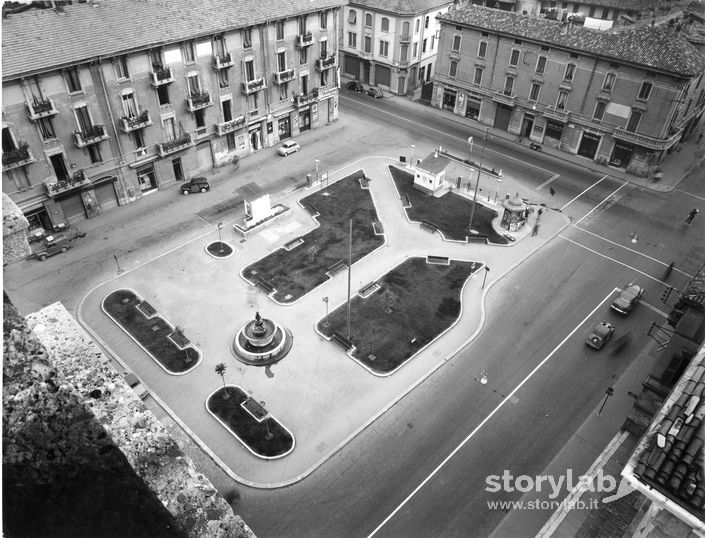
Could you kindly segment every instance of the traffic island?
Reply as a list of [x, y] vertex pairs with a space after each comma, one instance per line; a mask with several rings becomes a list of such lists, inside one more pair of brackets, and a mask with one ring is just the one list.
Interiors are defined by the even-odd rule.
[[367, 284], [351, 301], [350, 312], [350, 336], [347, 335], [347, 307], [345, 303], [331, 312], [327, 317], [317, 323], [317, 329], [322, 335], [341, 346], [352, 357], [376, 375], [389, 375], [398, 369], [424, 347], [437, 338], [458, 320], [461, 310], [460, 294], [469, 277], [484, 266], [479, 262], [458, 261], [434, 256], [427, 258], [416, 257], [408, 259], [375, 282]]
[[444, 239], [454, 241], [474, 241], [478, 239], [468, 239], [474, 236], [485, 242], [497, 244], [508, 244], [508, 239], [496, 231], [492, 225], [493, 220], [499, 216], [497, 212], [477, 202], [473, 217], [473, 229], [478, 233], [469, 236], [468, 231], [473, 202], [462, 196], [450, 191], [437, 197], [433, 196], [414, 187], [414, 175], [409, 172], [393, 166], [389, 166], [389, 170], [404, 207], [408, 220], [419, 223], [422, 227], [431, 231], [429, 224], [433, 225], [433, 230], [441, 233]]
[[302, 198], [299, 203], [310, 212], [319, 224], [317, 228], [243, 269], [241, 275], [253, 285], [266, 285], [267, 292], [272, 299], [283, 304], [293, 303], [329, 279], [336, 270], [344, 266], [348, 259], [349, 237], [349, 223], [352, 218], [352, 258], [353, 264], [384, 244], [385, 238], [374, 225], [379, 219], [369, 190], [361, 187], [360, 180], [365, 177], [363, 171], [359, 170], [322, 190]]
[[264, 406], [264, 402], [258, 402], [250, 397], [242, 388], [236, 385], [225, 385], [210, 395], [205, 403], [209, 412], [251, 452], [256, 456], [265, 459], [275, 459], [282, 458], [294, 450], [295, 442], [293, 434], [269, 413]]
[[208, 254], [215, 258], [226, 258], [232, 255], [234, 251], [232, 247], [228, 244], [224, 242], [220, 241], [210, 243], [206, 246], [206, 250]]
[[154, 307], [132, 290], [126, 289], [119, 289], [108, 294], [102, 301], [102, 310], [125, 332], [136, 342], [167, 372], [174, 375], [182, 375], [191, 371], [200, 363], [202, 356], [200, 350], [193, 346], [184, 335], [183, 330], [172, 325], [164, 318], [160, 316]]

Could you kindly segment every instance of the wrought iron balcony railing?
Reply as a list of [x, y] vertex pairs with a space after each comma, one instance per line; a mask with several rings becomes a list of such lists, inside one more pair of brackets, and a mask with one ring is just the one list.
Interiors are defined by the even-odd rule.
[[148, 126], [152, 124], [151, 118], [149, 113], [146, 109], [138, 114], [133, 116], [125, 116], [121, 118], [122, 131], [126, 132], [131, 132]]
[[159, 66], [155, 67], [151, 73], [151, 84], [154, 86], [158, 86], [174, 82], [173, 74], [170, 67], [163, 67]]
[[260, 77], [249, 81], [242, 82], [242, 92], [248, 95], [254, 93], [263, 89], [266, 87], [264, 77]]
[[298, 35], [297, 38], [297, 45], [300, 47], [304, 47], [309, 46], [313, 44], [313, 36], [311, 32], [306, 32], [308, 33]]
[[30, 120], [35, 121], [41, 118], [49, 117], [58, 114], [58, 111], [55, 106], [53, 100], [48, 98], [42, 99], [34, 97], [31, 102], [26, 104], [28, 111], [28, 116]]
[[187, 109], [192, 112], [207, 107], [212, 106], [212, 102], [208, 91], [204, 90], [203, 91], [191, 93], [189, 97], [187, 97]]
[[35, 161], [35, 160], [26, 142], [22, 142], [18, 147], [12, 150], [4, 152], [2, 155], [2, 162], [3, 170], [8, 170], [21, 167]]
[[234, 62], [230, 53], [226, 53], [223, 55], [214, 55], [213, 60], [213, 67], [217, 70], [228, 68], [233, 66]]
[[47, 191], [49, 196], [53, 197], [69, 191], [83, 187], [91, 183], [91, 180], [86, 175], [84, 170], [81, 169], [76, 171], [70, 179], [46, 184]]
[[77, 147], [81, 148], [100, 142], [109, 138], [104, 126], [100, 124], [96, 124], [83, 131], [77, 130], [74, 131], [74, 140]]
[[216, 124], [216, 129], [219, 136], [222, 136], [226, 134], [234, 131], [244, 126], [246, 122], [246, 117], [243, 115], [228, 121]]
[[274, 73], [274, 82], [277, 84], [282, 84], [290, 81], [295, 78], [295, 72], [293, 68], [291, 68], [286, 70], [277, 72]]
[[190, 134], [187, 133], [176, 139], [169, 141], [157, 144], [158, 152], [161, 157], [164, 157], [168, 155], [185, 149], [192, 145], [192, 140]]

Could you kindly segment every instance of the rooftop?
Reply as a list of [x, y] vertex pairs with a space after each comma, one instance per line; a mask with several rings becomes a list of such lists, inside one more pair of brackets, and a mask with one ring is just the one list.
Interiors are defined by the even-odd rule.
[[432, 152], [426, 157], [416, 167], [432, 174], [437, 174], [442, 171], [451, 163], [450, 159], [435, 151]]
[[337, 8], [341, 3], [337, 0], [236, 0], [201, 0], [196, 3], [189, 0], [106, 0], [97, 2], [65, 6], [61, 11], [50, 9], [30, 10], [10, 15], [2, 20], [2, 51], [3, 81], [83, 62], [99, 57], [110, 57], [133, 51], [218, 33], [327, 9]]
[[452, 4], [453, 0], [349, 0], [350, 6], [358, 6], [367, 8], [371, 10], [385, 12], [400, 15], [415, 15], [425, 13]]
[[686, 77], [696, 76], [705, 71], [705, 56], [686, 40], [673, 35], [666, 29], [656, 26], [621, 27], [610, 30], [595, 30], [556, 21], [527, 16], [517, 13], [485, 8], [472, 5], [465, 5], [446, 14], [440, 15], [439, 19], [443, 22], [489, 31], [606, 58]]

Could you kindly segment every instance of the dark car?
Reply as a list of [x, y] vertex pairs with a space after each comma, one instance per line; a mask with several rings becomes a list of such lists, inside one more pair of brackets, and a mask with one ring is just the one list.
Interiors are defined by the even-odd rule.
[[365, 93], [370, 96], [377, 98], [381, 98], [383, 97], [383, 93], [381, 89], [376, 87], [371, 87], [367, 89]]
[[182, 194], [187, 195], [193, 192], [200, 192], [204, 193], [210, 190], [210, 185], [208, 181], [205, 177], [193, 177], [190, 181], [185, 183], [181, 186], [181, 190]]
[[586, 339], [586, 343], [591, 347], [598, 350], [602, 348], [607, 341], [613, 336], [615, 329], [614, 325], [604, 321], [602, 321], [593, 326]]
[[68, 239], [65, 237], [61, 237], [47, 236], [42, 242], [41, 244], [34, 253], [35, 257], [41, 261], [45, 261], [47, 257], [60, 253], [66, 252], [71, 246]]
[[363, 92], [364, 90], [364, 86], [361, 82], [357, 80], [353, 80], [346, 83], [345, 87], [347, 88], [345, 89], [352, 90], [358, 92]]
[[611, 305], [611, 308], [617, 312], [627, 316], [638, 303], [644, 292], [643, 288], [635, 284], [631, 283], [624, 287], [618, 296], [614, 300]]

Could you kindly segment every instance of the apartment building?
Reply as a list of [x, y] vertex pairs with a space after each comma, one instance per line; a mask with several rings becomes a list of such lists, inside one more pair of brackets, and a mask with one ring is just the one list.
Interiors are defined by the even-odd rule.
[[439, 28], [436, 18], [438, 14], [448, 11], [453, 2], [446, 0], [410, 0], [403, 2], [392, 0], [352, 0], [343, 7], [341, 21], [340, 61], [342, 70], [345, 75], [371, 85], [380, 87], [395, 94], [403, 95], [426, 82], [430, 82], [438, 49], [437, 45]]
[[518, 0], [519, 4], [517, 11], [520, 12], [526, 10], [528, 14], [536, 15], [541, 14], [561, 20], [564, 15], [575, 15], [606, 20], [618, 21], [620, 17], [624, 15], [632, 19], [650, 11], [657, 5], [651, 0], [574, 0], [565, 2], [553, 0]]
[[432, 104], [509, 133], [642, 176], [653, 174], [668, 152], [673, 151], [679, 142], [689, 137], [702, 116], [705, 105], [705, 56], [666, 26], [632, 26], [602, 31], [521, 14], [467, 5], [440, 16], [441, 32]]
[[3, 17], [3, 91], [2, 100], [3, 188], [30, 221], [30, 229], [54, 229], [63, 223], [98, 216], [108, 207], [130, 203], [163, 188], [310, 129], [316, 129], [338, 118], [337, 39], [340, 3], [334, 0], [292, 0], [285, 3], [256, 0], [220, 0], [152, 2], [122, 0], [59, 6], [54, 9], [30, 9]]

